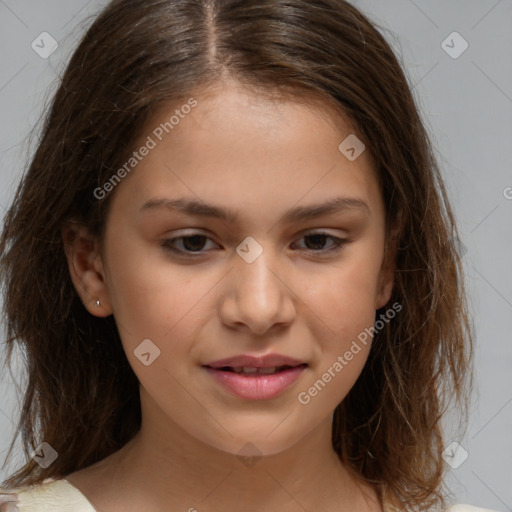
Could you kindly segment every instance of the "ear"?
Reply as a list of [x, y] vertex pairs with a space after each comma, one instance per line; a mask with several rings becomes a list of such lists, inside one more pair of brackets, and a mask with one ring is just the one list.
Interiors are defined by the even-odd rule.
[[396, 258], [398, 242], [398, 228], [394, 228], [390, 234], [386, 244], [384, 257], [379, 276], [379, 280], [375, 306], [376, 310], [381, 308], [387, 304], [390, 300], [394, 284], [394, 278], [396, 266]]
[[75, 288], [87, 310], [93, 315], [99, 317], [106, 317], [113, 313], [105, 277], [103, 262], [100, 254], [98, 242], [82, 224], [74, 222], [69, 222], [62, 228], [62, 235], [71, 278]]

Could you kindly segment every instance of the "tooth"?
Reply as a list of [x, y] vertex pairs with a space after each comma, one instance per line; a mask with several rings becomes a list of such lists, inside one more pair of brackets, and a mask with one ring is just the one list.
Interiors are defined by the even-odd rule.
[[259, 373], [266, 374], [271, 374], [276, 372], [276, 367], [270, 367], [268, 368], [259, 368]]
[[233, 371], [237, 373], [242, 373], [243, 369], [242, 367], [235, 367], [231, 369], [233, 370]]
[[243, 367], [243, 372], [246, 373], [257, 373], [258, 371], [258, 369], [257, 368], [247, 367]]

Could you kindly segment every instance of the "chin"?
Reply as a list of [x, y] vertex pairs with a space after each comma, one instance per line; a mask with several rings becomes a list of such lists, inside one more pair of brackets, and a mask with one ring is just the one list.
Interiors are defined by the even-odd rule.
[[[234, 437], [225, 436], [221, 439], [210, 440], [210, 439], [202, 441], [223, 452], [240, 457], [241, 461], [245, 463], [247, 459], [255, 458], [256, 459], [267, 456], [277, 455], [290, 449], [300, 440], [300, 436], [296, 438], [292, 437], [291, 433], [283, 429], [278, 434], [275, 423], [271, 428], [266, 425], [260, 425], [261, 429], [256, 433], [249, 435], [245, 432], [239, 432], [238, 434], [232, 430], [229, 431]], [[275, 434], [271, 432], [276, 429]]]

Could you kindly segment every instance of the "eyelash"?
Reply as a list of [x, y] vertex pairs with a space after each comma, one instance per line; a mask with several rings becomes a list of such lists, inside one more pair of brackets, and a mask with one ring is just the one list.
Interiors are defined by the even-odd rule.
[[[171, 245], [174, 241], [198, 237], [201, 237], [209, 239], [209, 237], [200, 233], [163, 240], [161, 244], [164, 249], [165, 250], [172, 253], [189, 258], [193, 258], [203, 256], [204, 252], [185, 251], [178, 249]], [[306, 238], [314, 236], [320, 236], [332, 239], [335, 244], [329, 249], [319, 249], [321, 250], [304, 249], [313, 253], [336, 254], [340, 252], [349, 241], [348, 239], [342, 239], [338, 237], [321, 232], [312, 232], [300, 238]]]

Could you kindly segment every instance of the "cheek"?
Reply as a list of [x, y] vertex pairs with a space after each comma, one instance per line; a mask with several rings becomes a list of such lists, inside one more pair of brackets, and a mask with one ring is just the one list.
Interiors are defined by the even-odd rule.
[[310, 378], [297, 397], [298, 402], [308, 408], [312, 415], [323, 415], [328, 410], [333, 410], [344, 398], [354, 385], [365, 365], [371, 348], [372, 338], [372, 330], [375, 320], [376, 311], [374, 307], [375, 273], [367, 272], [368, 267], [348, 266], [342, 270], [338, 269], [330, 278], [324, 281], [315, 280], [315, 285], [311, 288], [305, 303], [310, 305], [314, 315], [308, 314], [311, 322], [309, 328], [317, 341], [316, 350], [316, 363]]
[[354, 255], [326, 271], [324, 269], [316, 275], [308, 279], [308, 284], [303, 300], [316, 315], [318, 319], [325, 323], [332, 335], [352, 335], [359, 329], [372, 325], [375, 318], [375, 298], [378, 282], [378, 263], [369, 257]]
[[[204, 307], [214, 307], [205, 300], [218, 283], [220, 277], [207, 272], [198, 273], [194, 266], [180, 266], [161, 255], [148, 257], [148, 249], [131, 245], [129, 249], [120, 243], [113, 245], [109, 255], [109, 292], [115, 317], [126, 351], [131, 352], [145, 339], [151, 339], [163, 352], [172, 341], [174, 351], [180, 351], [179, 340], [190, 340], [205, 314]], [[161, 250], [155, 247], [154, 251]]]
[[311, 409], [312, 416], [325, 415], [326, 411], [332, 411], [338, 404], [342, 402], [359, 377], [367, 360], [371, 345], [356, 342], [355, 344], [348, 344], [345, 349], [336, 351], [332, 356], [325, 359], [322, 363], [321, 367], [299, 391], [297, 398], [298, 403]]
[[366, 363], [372, 344], [372, 329], [376, 319], [375, 298], [379, 266], [377, 259], [369, 256], [373, 253], [369, 251], [361, 251], [331, 269], [329, 273], [311, 280], [306, 302], [315, 314], [309, 316], [313, 324], [309, 328], [314, 331], [317, 342], [317, 365], [307, 388], [300, 389], [303, 393], [298, 402], [310, 407], [320, 415], [323, 409], [334, 409], [344, 398], [353, 386]]

